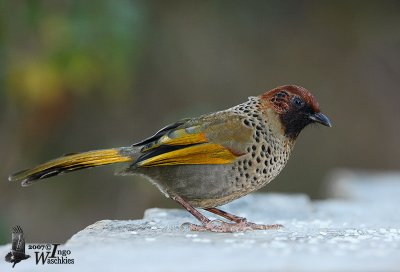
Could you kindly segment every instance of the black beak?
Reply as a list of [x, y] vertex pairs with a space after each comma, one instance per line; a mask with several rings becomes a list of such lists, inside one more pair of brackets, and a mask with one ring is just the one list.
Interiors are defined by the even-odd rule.
[[333, 127], [332, 126], [331, 122], [328, 117], [323, 114], [319, 112], [320, 113], [316, 113], [309, 115], [309, 118], [315, 122], [316, 122], [329, 127]]

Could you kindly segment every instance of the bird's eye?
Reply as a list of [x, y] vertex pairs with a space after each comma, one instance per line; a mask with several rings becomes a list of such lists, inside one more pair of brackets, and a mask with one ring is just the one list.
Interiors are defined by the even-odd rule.
[[297, 107], [302, 107], [304, 105], [304, 101], [300, 98], [298, 97], [294, 97], [292, 100], [292, 104], [296, 106]]

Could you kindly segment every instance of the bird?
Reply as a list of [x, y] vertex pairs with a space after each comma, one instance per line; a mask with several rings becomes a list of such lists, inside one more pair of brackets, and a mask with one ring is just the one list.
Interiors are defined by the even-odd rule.
[[12, 250], [5, 256], [5, 260], [8, 262], [13, 263], [13, 268], [14, 268], [16, 264], [23, 260], [27, 259], [31, 256], [26, 254], [25, 253], [25, 240], [23, 231], [21, 227], [19, 226], [14, 226], [12, 229]]
[[[272, 229], [283, 227], [278, 224], [266, 225], [253, 223], [242, 217], [223, 211], [217, 207], [246, 195], [263, 187], [273, 180], [285, 166], [301, 131], [310, 124], [321, 124], [328, 127], [332, 126], [328, 117], [322, 113], [315, 97], [304, 87], [293, 85], [284, 85], [265, 92], [258, 96], [250, 96], [247, 101], [227, 109], [193, 118], [182, 119], [161, 129], [153, 135], [127, 147], [112, 148], [71, 154], [49, 161], [33, 168], [10, 175], [9, 180], [22, 182], [22, 186], [27, 186], [39, 180], [61, 174], [86, 168], [118, 163], [129, 163], [127, 167], [116, 173], [120, 175], [143, 175], [167, 197], [177, 202], [198, 220], [200, 224], [187, 223], [183, 224], [193, 231], [232, 232]], [[226, 220], [211, 220], [201, 213], [199, 209], [205, 210], [221, 217]]]

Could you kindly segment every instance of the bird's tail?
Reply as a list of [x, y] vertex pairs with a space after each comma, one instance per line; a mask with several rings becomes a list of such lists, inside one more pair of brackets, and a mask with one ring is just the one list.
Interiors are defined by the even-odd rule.
[[18, 172], [9, 176], [9, 181], [21, 181], [23, 186], [27, 186], [38, 180], [77, 170], [110, 164], [126, 162], [130, 162], [134, 159], [126, 151], [127, 148], [114, 148], [112, 149], [106, 149], [66, 155], [47, 162], [30, 169]]

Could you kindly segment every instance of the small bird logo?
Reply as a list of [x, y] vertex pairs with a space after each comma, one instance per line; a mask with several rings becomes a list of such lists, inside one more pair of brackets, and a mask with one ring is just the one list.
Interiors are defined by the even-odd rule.
[[12, 228], [12, 248], [10, 252], [5, 256], [5, 260], [8, 262], [13, 263], [13, 268], [18, 263], [23, 260], [27, 259], [31, 256], [26, 254], [25, 253], [25, 240], [23, 231], [21, 227], [17, 225]]

